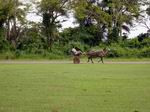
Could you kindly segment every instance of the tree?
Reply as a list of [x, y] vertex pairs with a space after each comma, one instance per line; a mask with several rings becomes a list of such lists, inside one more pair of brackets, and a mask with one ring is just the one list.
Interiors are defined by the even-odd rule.
[[111, 21], [111, 16], [107, 13], [101, 8], [100, 8], [98, 3], [94, 0], [75, 0], [74, 3], [75, 17], [77, 21], [80, 25], [80, 27], [85, 27], [83, 28], [94, 26], [98, 27], [97, 28], [97, 34], [95, 34], [96, 36], [95, 35], [95, 40], [98, 40], [95, 42], [99, 42], [104, 38], [103, 33], [105, 32], [106, 28]]
[[147, 28], [148, 31], [146, 32], [150, 32], [150, 1], [148, 0], [142, 0], [140, 1], [141, 7], [143, 6], [145, 7], [141, 9], [140, 17], [138, 21], [141, 25], [142, 24], [143, 27]]
[[[25, 23], [26, 19], [25, 19], [27, 11], [28, 11], [28, 5], [23, 4], [23, 3], [18, 0], [10, 0], [10, 9], [9, 16], [7, 21], [8, 29], [7, 38], [12, 44], [14, 48], [16, 48], [17, 42], [20, 37], [21, 32], [22, 28], [22, 27]], [[21, 8], [22, 7], [24, 8]]]
[[107, 28], [108, 34], [108, 39], [112, 40], [117, 41], [119, 36], [122, 36], [122, 29], [124, 29], [128, 31], [129, 33], [129, 29], [128, 25], [132, 25], [132, 20], [138, 18], [139, 14], [139, 7], [138, 0], [132, 0], [134, 1], [128, 0], [108, 0], [96, 1], [86, 0], [78, 1], [80, 0], [75, 0], [75, 16], [81, 25], [86, 19], [87, 18], [89, 18], [95, 21], [95, 23], [100, 32], [101, 36], [103, 36], [102, 32], [103, 33]]
[[16, 47], [17, 41], [20, 35], [22, 25], [25, 23], [25, 18], [28, 7], [26, 4], [24, 4], [18, 0], [8, 0], [4, 2], [1, 1], [3, 0], [0, 0], [1, 5], [0, 6], [1, 6], [0, 11], [0, 15], [2, 15], [0, 19], [0, 25], [2, 28], [5, 22], [5, 27], [7, 34], [6, 39], [12, 44], [15, 49]]
[[61, 25], [60, 23], [64, 21], [63, 20], [59, 20], [59, 18], [63, 16], [67, 16], [68, 6], [69, 0], [42, 0], [39, 4], [39, 12], [41, 15], [43, 19], [42, 24], [43, 22], [43, 29], [45, 32], [46, 38], [47, 36], [47, 41], [48, 49], [50, 49], [51, 51], [52, 45], [53, 43], [56, 38], [57, 36], [58, 38], [58, 28], [62, 26]]
[[4, 2], [2, 1], [4, 0], [0, 0], [0, 28], [2, 28], [7, 19], [9, 12], [9, 7], [8, 3], [10, 3], [8, 1]]
[[110, 35], [109, 39], [111, 38], [116, 41], [120, 38], [117, 38], [122, 36], [122, 30], [126, 30], [128, 33], [130, 30], [129, 26], [132, 26], [133, 20], [138, 18], [139, 14], [139, 5], [138, 0], [131, 0], [133, 1], [129, 0], [103, 0], [103, 3], [101, 3], [106, 5], [101, 5], [106, 12], [110, 15], [112, 19], [110, 24], [109, 27], [109, 37]]

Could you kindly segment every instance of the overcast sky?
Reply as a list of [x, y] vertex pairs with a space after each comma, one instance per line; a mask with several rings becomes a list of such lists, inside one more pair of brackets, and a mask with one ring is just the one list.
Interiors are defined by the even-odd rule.
[[[135, 22], [135, 26], [131, 28], [131, 30], [129, 34], [128, 33], [129, 38], [133, 38], [142, 33], [146, 33], [147, 31], [148, 30], [144, 27], [143, 26], [142, 24], [136, 24]], [[75, 22], [75, 18], [74, 20], [73, 16], [69, 16], [71, 17], [65, 19], [68, 21], [61, 23], [62, 25], [62, 29], [61, 29], [62, 31], [65, 27], [66, 28], [72, 27], [79, 26], [73, 22]], [[39, 17], [35, 14], [29, 14], [27, 17], [28, 20], [33, 21], [39, 22], [42, 21], [42, 18]], [[150, 21], [146, 23], [149, 25], [150, 27]]]
[[[143, 25], [141, 24], [136, 24], [136, 22], [133, 24], [135, 24], [133, 28], [132, 26], [130, 33], [128, 33], [129, 38], [133, 38], [142, 33], [146, 33], [147, 32], [147, 28], [143, 27]], [[75, 18], [74, 20], [72, 13], [71, 15], [70, 13], [69, 18], [66, 18], [64, 19], [68, 21], [61, 23], [62, 25], [62, 29], [60, 30], [63, 30], [65, 28], [74, 27], [79, 25], [75, 24]], [[41, 18], [35, 14], [33, 13], [31, 13], [27, 15], [27, 19], [31, 21], [40, 22], [42, 21], [42, 18]], [[148, 22], [147, 20], [147, 25], [150, 26], [150, 16]], [[30, 0], [26, 0], [26, 2], [32, 1]], [[36, 10], [35, 7], [34, 10]]]

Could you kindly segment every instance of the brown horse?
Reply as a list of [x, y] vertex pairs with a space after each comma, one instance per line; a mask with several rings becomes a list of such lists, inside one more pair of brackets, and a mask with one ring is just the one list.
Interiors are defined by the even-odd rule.
[[99, 51], [89, 51], [84, 54], [86, 54], [88, 58], [88, 62], [91, 60], [92, 63], [94, 63], [92, 59], [95, 58], [99, 57], [101, 59], [97, 62], [103, 61], [101, 62], [104, 63], [103, 58], [104, 57], [107, 55], [109, 50], [108, 51], [105, 47], [103, 50]]

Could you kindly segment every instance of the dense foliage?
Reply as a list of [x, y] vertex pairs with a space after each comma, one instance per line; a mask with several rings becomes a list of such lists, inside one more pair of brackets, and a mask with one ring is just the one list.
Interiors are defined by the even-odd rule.
[[[150, 33], [149, 26], [147, 26], [148, 32], [144, 34], [141, 34], [133, 39], [129, 39], [125, 32], [123, 36], [123, 31], [129, 33], [134, 21], [145, 17], [140, 15], [143, 10], [140, 9], [141, 5], [147, 5], [148, 7], [145, 11], [149, 16], [149, 1], [140, 0], [102, 0], [101, 2], [98, 0], [49, 0], [42, 0], [39, 2], [33, 2], [37, 9], [37, 14], [41, 16], [42, 20], [38, 23], [31, 22], [26, 19], [26, 15], [31, 12], [30, 8], [31, 4], [27, 3], [24, 3], [19, 0], [8, 0], [7, 2], [3, 2], [3, 0], [0, 0], [0, 58], [4, 59], [25, 58], [46, 58], [50, 59], [59, 58], [63, 58], [71, 55], [70, 51], [73, 46], [76, 46], [80, 48], [84, 51], [89, 51], [87, 50], [93, 49], [97, 50], [106, 47], [108, 47], [110, 50], [108, 57], [150, 57]], [[66, 20], [63, 18], [68, 16], [70, 12], [74, 14], [76, 21], [79, 25], [78, 27], [63, 29], [60, 33], [59, 28], [62, 28], [61, 23]]]

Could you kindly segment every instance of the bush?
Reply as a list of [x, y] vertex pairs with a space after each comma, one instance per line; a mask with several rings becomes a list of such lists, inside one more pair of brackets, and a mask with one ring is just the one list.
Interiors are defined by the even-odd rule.
[[150, 47], [146, 47], [142, 49], [141, 49], [138, 55], [138, 57], [145, 57], [150, 58]]
[[5, 37], [3, 29], [0, 29], [0, 51], [1, 53], [4, 52], [8, 51], [10, 48], [8, 41], [5, 39]]
[[144, 49], [144, 47], [149, 47], [150, 45], [150, 38], [148, 38], [144, 39], [141, 43], [141, 45]]
[[87, 51], [90, 47], [87, 45], [80, 42], [72, 42], [74, 41], [70, 42], [63, 47], [62, 48], [62, 52], [63, 50], [65, 55], [70, 55], [71, 54], [71, 50], [73, 47], [77, 47], [81, 49], [83, 51]]
[[7, 51], [0, 54], [0, 59], [6, 59], [7, 60], [12, 59], [16, 59], [15, 53], [10, 51]]

